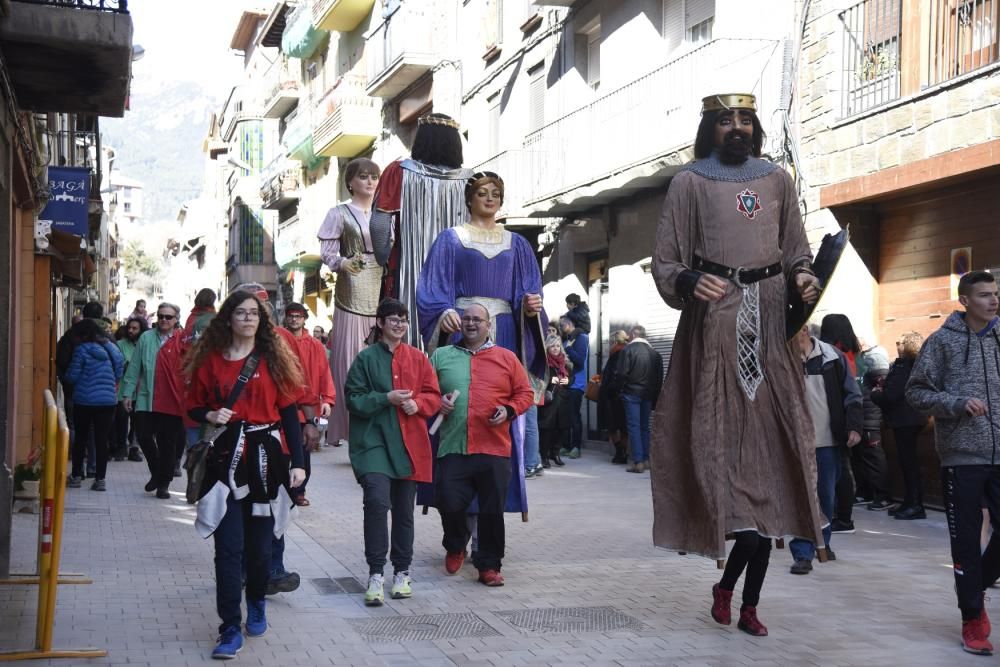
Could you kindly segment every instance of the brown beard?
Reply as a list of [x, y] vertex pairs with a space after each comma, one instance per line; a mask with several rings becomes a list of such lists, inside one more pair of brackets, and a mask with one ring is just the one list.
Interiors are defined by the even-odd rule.
[[752, 137], [741, 131], [734, 129], [727, 133], [724, 138], [722, 147], [720, 149], [719, 158], [722, 163], [728, 165], [739, 165], [745, 163], [749, 156], [751, 147]]

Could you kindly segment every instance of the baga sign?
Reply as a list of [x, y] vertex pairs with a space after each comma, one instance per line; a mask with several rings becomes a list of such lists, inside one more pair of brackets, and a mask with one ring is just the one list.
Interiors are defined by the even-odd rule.
[[52, 229], [77, 235], [83, 237], [88, 233], [88, 209], [90, 178], [90, 169], [85, 167], [48, 167], [49, 186], [51, 194], [49, 201], [39, 216], [39, 221], [50, 221]]

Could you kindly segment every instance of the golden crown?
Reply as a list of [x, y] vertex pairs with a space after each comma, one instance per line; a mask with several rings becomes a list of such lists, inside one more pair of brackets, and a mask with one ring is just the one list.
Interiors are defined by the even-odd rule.
[[449, 118], [444, 118], [428, 115], [418, 118], [418, 125], [424, 125], [431, 124], [447, 126], [456, 130], [460, 129], [458, 122]]
[[755, 96], [751, 94], [718, 94], [703, 98], [703, 102], [702, 113], [713, 111], [737, 109], [743, 109], [757, 112]]

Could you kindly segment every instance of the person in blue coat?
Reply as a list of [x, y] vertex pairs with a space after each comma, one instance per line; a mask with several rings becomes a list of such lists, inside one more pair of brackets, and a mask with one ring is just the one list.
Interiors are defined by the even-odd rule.
[[[91, 489], [97, 491], [106, 491], [105, 477], [108, 457], [108, 439], [113, 423], [117, 399], [117, 384], [124, 374], [124, 360], [120, 351], [95, 320], [83, 320], [77, 325], [80, 344], [75, 348], [69, 367], [64, 376], [65, 380], [73, 386], [74, 424], [76, 433], [86, 433], [93, 426], [97, 463], [96, 474]], [[72, 471], [66, 485], [71, 488], [80, 488], [83, 476], [83, 464], [86, 447], [86, 438], [77, 438], [74, 443], [72, 455]]]

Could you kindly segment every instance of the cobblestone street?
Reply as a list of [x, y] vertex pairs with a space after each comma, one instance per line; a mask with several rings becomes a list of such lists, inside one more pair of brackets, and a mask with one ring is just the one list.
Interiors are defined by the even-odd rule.
[[[470, 563], [454, 578], [444, 574], [440, 522], [435, 512], [417, 517], [413, 598], [366, 609], [360, 591], [368, 575], [362, 549], [361, 496], [343, 449], [326, 448], [313, 457], [312, 506], [303, 510], [288, 537], [286, 564], [303, 575], [300, 590], [269, 599], [267, 636], [248, 640], [237, 662], [248, 665], [723, 665], [756, 664], [811, 665], [906, 665], [983, 664], [985, 660], [962, 653], [950, 571], [946, 525], [940, 512], [921, 522], [897, 522], [883, 513], [856, 511], [857, 535], [834, 535], [837, 562], [818, 564], [810, 576], [792, 576], [788, 551], [775, 551], [759, 611], [771, 634], [759, 640], [713, 622], [709, 616], [710, 588], [720, 575], [712, 560], [657, 551], [650, 542], [651, 508], [648, 474], [627, 474], [594, 450], [528, 484], [532, 519], [524, 524], [508, 514], [504, 588], [490, 589], [476, 583]], [[184, 504], [181, 480], [175, 480], [171, 501], [159, 501], [141, 491], [146, 469], [142, 463], [110, 463], [107, 494], [70, 488], [67, 497], [62, 571], [91, 575], [94, 585], [61, 585], [54, 635], [54, 648], [106, 647], [109, 657], [78, 664], [180, 665], [207, 664], [216, 633], [211, 541], [200, 540], [193, 529], [193, 507]], [[0, 587], [0, 645], [6, 648], [30, 647], [34, 633], [35, 587]], [[32, 570], [37, 515], [16, 514], [14, 572]]]

